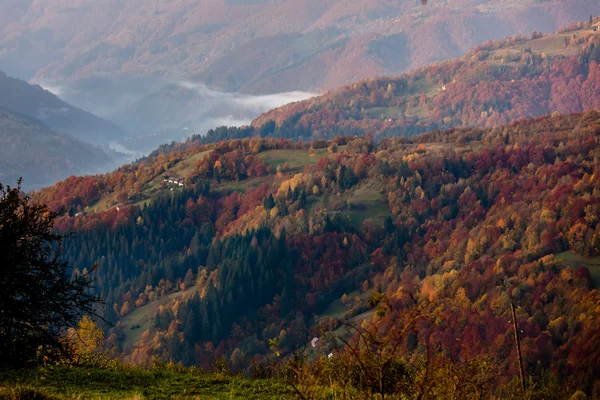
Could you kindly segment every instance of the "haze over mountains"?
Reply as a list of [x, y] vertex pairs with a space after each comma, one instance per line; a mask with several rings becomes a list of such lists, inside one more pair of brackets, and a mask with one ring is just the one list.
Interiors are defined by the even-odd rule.
[[[147, 142], [142, 150], [149, 151], [154, 150], [157, 146], [171, 140], [183, 140], [192, 134], [203, 134], [210, 129], [220, 126], [238, 126], [250, 124], [252, 119], [264, 112], [291, 102], [308, 99], [315, 94], [298, 91], [266, 95], [250, 95], [239, 93], [227, 93], [213, 90], [202, 84], [185, 81], [178, 81], [164, 86], [157, 91], [148, 94], [133, 103], [111, 115], [112, 119], [131, 132], [139, 132], [144, 135]], [[139, 144], [122, 141], [129, 147], [140, 149]]]
[[[144, 0], [112, 0], [100, 3], [86, 0], [65, 1], [57, 0], [0, 0], [3, 12], [0, 16], [0, 69], [12, 76], [40, 84], [61, 99], [38, 87], [25, 89], [24, 83], [1, 74], [2, 91], [13, 93], [9, 102], [0, 102], [0, 106], [35, 119], [54, 130], [135, 158], [151, 151], [161, 144], [199, 134], [221, 125], [245, 125], [265, 111], [367, 77], [399, 73], [431, 62], [461, 55], [475, 45], [490, 39], [536, 30], [549, 31], [600, 12], [600, 5], [593, 0], [503, 1], [480, 0], [431, 1], [424, 7], [420, 1], [358, 0], [293, 1], [257, 0], [174, 0], [167, 3]], [[122, 157], [111, 166], [121, 164]]]
[[9, 77], [0, 70], [0, 181], [12, 184], [20, 177], [24, 178], [23, 188], [29, 189], [51, 184], [70, 175], [102, 172], [113, 168], [126, 160], [125, 155], [112, 151], [107, 144], [111, 140], [123, 139], [126, 135], [123, 129], [110, 122], [69, 104], [37, 85], [31, 85], [24, 81]]
[[9, 77], [6, 73], [0, 71], [0, 106], [26, 116], [39, 120], [49, 127], [96, 144], [105, 144], [107, 140], [121, 139], [126, 134], [123, 129], [111, 122], [103, 119], [69, 104], [50, 92], [37, 85], [32, 85], [22, 80]]
[[37, 120], [20, 115], [0, 107], [0, 182], [14, 185], [19, 177], [24, 177], [23, 188], [27, 190], [51, 184], [74, 174], [78, 175], [103, 171], [115, 165], [115, 158], [109, 156], [100, 149], [70, 136], [55, 132]]
[[[192, 105], [203, 101], [203, 96], [189, 101], [189, 93], [173, 90], [173, 84], [183, 79], [226, 92], [269, 94], [300, 90], [310, 92], [326, 90], [367, 77], [398, 73], [439, 60], [459, 56], [474, 46], [487, 40], [535, 30], [550, 31], [600, 12], [600, 4], [594, 0], [503, 1], [491, 0], [431, 1], [424, 8], [420, 1], [362, 0], [285, 0], [174, 0], [165, 3], [145, 0], [111, 0], [100, 3], [86, 0], [63, 1], [57, 0], [1, 0], [3, 13], [0, 17], [0, 68], [17, 77], [36, 82], [54, 90], [68, 101], [105, 117], [122, 119], [122, 109], [135, 106], [146, 95], [165, 104], [163, 111], [170, 111], [182, 103]], [[171, 115], [165, 112], [159, 125], [171, 126]], [[224, 112], [220, 110], [206, 119], [219, 118]], [[144, 116], [134, 115], [130, 122], [144, 120]]]

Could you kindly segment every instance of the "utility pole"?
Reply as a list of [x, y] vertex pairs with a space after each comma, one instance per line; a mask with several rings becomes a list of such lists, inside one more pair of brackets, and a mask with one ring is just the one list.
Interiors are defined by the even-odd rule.
[[525, 394], [525, 382], [523, 365], [519, 338], [515, 310], [514, 305], [511, 301], [511, 308], [513, 323], [515, 342], [517, 352], [519, 367], [520, 378], [523, 395]]

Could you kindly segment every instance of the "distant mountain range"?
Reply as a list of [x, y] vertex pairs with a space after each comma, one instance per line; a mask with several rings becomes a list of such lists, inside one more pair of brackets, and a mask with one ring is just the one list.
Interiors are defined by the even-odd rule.
[[0, 70], [0, 107], [40, 121], [50, 128], [96, 144], [105, 144], [110, 140], [118, 139], [125, 136], [125, 131], [113, 123], [103, 119], [69, 104], [50, 92], [37, 85], [32, 85], [22, 80], [10, 77]]
[[529, 34], [532, 30], [550, 31], [600, 12], [600, 4], [595, 0], [432, 0], [424, 7], [420, 1], [358, 0], [250, 0], [202, 1], [175, 0], [163, 2], [109, 0], [104, 2], [47, 0], [3, 0], [0, 18], [0, 67], [12, 75], [64, 89], [64, 99], [89, 109], [88, 104], [122, 106], [132, 101], [131, 94], [144, 95], [182, 78], [191, 79], [222, 90], [259, 94], [301, 90], [310, 91], [325, 90], [368, 77], [401, 73], [434, 61], [460, 56], [474, 46], [488, 40], [518, 33]]
[[32, 118], [14, 113], [0, 106], [0, 183], [14, 185], [19, 177], [24, 178], [23, 188], [27, 190], [51, 184], [70, 175], [98, 172], [112, 166], [115, 161], [100, 149], [65, 134], [56, 133], [47, 126]]
[[37, 85], [32, 85], [22, 80], [10, 77], [0, 70], [0, 182], [14, 185], [19, 177], [24, 177], [23, 188], [30, 189], [52, 184], [71, 175], [103, 172], [117, 166], [126, 159], [125, 155], [112, 151], [109, 145], [111, 141], [122, 140], [127, 134], [123, 129], [113, 123], [71, 105], [50, 92]]

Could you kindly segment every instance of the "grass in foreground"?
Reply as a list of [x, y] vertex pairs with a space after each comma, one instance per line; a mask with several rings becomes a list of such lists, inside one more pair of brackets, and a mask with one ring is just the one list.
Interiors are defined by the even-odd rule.
[[225, 377], [221, 379], [216, 376], [203, 373], [146, 370], [130, 367], [121, 367], [113, 369], [101, 369], [78, 367], [52, 367], [18, 371], [0, 371], [0, 400], [31, 400], [112, 399], [282, 399], [296, 399], [291, 388], [280, 382], [269, 380], [252, 380], [234, 377]]

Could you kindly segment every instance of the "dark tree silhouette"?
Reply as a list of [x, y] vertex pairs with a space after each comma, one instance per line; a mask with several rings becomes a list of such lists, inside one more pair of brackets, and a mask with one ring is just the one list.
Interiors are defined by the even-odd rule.
[[20, 179], [16, 188], [0, 185], [0, 365], [9, 366], [35, 363], [36, 360], [68, 356], [68, 349], [61, 339], [61, 334], [68, 328], [76, 325], [82, 315], [94, 315], [94, 305], [99, 302], [99, 298], [91, 294], [91, 271], [83, 274], [70, 269], [69, 265], [61, 260], [61, 237], [52, 233], [54, 222], [58, 214], [50, 211], [46, 206], [33, 204], [28, 197], [21, 194]]

